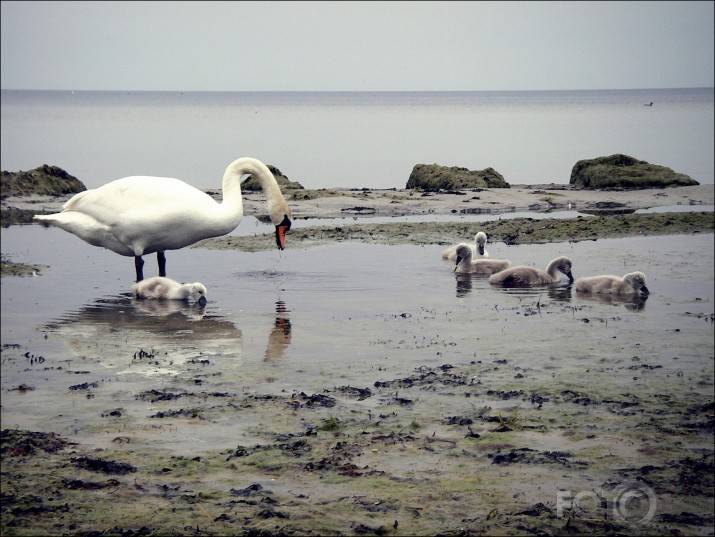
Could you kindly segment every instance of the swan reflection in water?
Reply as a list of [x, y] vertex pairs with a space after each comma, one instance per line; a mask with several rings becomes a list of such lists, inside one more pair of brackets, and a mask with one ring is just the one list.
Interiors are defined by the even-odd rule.
[[197, 303], [190, 305], [183, 301], [171, 300], [149, 300], [133, 298], [131, 303], [135, 309], [149, 316], [163, 317], [184, 316], [194, 320], [201, 320], [205, 315], [206, 305]]
[[281, 360], [290, 344], [292, 337], [292, 328], [291, 321], [288, 314], [289, 310], [281, 299], [276, 302], [276, 316], [274, 326], [269, 335], [264, 361], [271, 363], [275, 363]]
[[[198, 359], [208, 359], [225, 369], [237, 369], [243, 357], [243, 345], [242, 332], [230, 321], [207, 310], [204, 305], [175, 300], [139, 300], [128, 294], [96, 299], [74, 311], [67, 312], [59, 319], [47, 323], [41, 328], [47, 332], [60, 334], [74, 355], [80, 359], [93, 358], [117, 373], [141, 373], [147, 375], [169, 374], [177, 375], [185, 372], [184, 364], [194, 362]], [[275, 321], [269, 333], [264, 355], [264, 363], [278, 363], [283, 359], [292, 339], [292, 326], [288, 308], [283, 300], [275, 302]], [[143, 356], [150, 353], [162, 359], [143, 364], [133, 358], [138, 353]]]
[[473, 274], [469, 273], [459, 273], [455, 272], [454, 274], [456, 283], [456, 298], [462, 298], [471, 293], [472, 289], [472, 280]]
[[535, 301], [545, 294], [552, 300], [558, 302], [571, 302], [571, 296], [572, 286], [564, 283], [525, 287], [506, 287], [487, 285], [483, 284], [489, 280], [482, 275], [471, 273], [454, 273], [456, 285], [456, 298], [462, 298], [471, 293], [473, 289], [474, 281], [477, 280], [477, 293], [498, 293], [525, 298], [533, 297]]
[[[178, 374], [184, 371], [183, 364], [201, 357], [212, 357], [235, 368], [240, 363], [242, 355], [242, 333], [232, 322], [207, 311], [205, 306], [174, 300], [146, 300], [136, 299], [127, 294], [96, 299], [74, 311], [67, 312], [59, 319], [47, 323], [41, 328], [50, 333], [57, 333], [63, 337], [69, 349], [81, 360], [94, 358], [108, 368], [118, 373], [171, 374]], [[141, 350], [162, 358], [142, 369], [139, 363], [133, 363], [132, 357]]]
[[638, 294], [632, 295], [611, 295], [591, 293], [578, 293], [578, 299], [591, 302], [614, 306], [622, 306], [626, 309], [633, 311], [643, 310], [649, 295], [642, 295]]

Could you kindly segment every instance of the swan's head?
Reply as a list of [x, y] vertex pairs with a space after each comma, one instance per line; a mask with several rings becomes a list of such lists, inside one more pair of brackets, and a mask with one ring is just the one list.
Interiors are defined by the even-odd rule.
[[291, 221], [289, 217], [289, 212], [284, 214], [283, 218], [280, 223], [276, 225], [275, 233], [276, 237], [276, 243], [279, 249], [284, 251], [286, 242], [286, 233], [290, 230], [291, 226]]
[[207, 301], [206, 297], [207, 289], [202, 283], [196, 282], [189, 285], [189, 297], [195, 301], [202, 306], [206, 305]]
[[484, 256], [486, 241], [487, 243], [487, 236], [484, 232], [480, 231], [475, 236], [475, 242], [477, 246], [478, 252], [480, 256]]
[[649, 295], [650, 291], [646, 286], [646, 277], [644, 273], [636, 271], [625, 275], [623, 280], [637, 291], [644, 295]]
[[552, 261], [553, 266], [562, 273], [569, 279], [569, 283], [573, 283], [574, 279], [571, 271], [572, 267], [572, 263], [570, 259], [564, 256], [562, 256]]
[[290, 230], [292, 222], [292, 214], [290, 208], [282, 195], [273, 199], [269, 199], [268, 208], [270, 218], [275, 228], [276, 243], [279, 250], [284, 250], [286, 245], [286, 233]]
[[456, 250], [456, 261], [454, 271], [456, 271], [458, 265], [464, 260], [470, 261], [472, 256], [472, 252], [470, 247], [466, 244], [459, 244]]
[[246, 157], [235, 160], [228, 166], [224, 175], [224, 192], [234, 185], [239, 185], [233, 192], [240, 193], [240, 180], [243, 175], [252, 175], [260, 184], [267, 197], [267, 207], [269, 216], [276, 229], [276, 242], [279, 249], [285, 249], [286, 233], [291, 228], [291, 211], [283, 195], [275, 177], [267, 166], [257, 159]]

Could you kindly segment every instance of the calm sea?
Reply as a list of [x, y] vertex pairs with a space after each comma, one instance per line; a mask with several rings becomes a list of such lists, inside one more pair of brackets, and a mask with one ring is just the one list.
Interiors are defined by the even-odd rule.
[[620, 152], [685, 173], [701, 183], [714, 183], [714, 88], [695, 89], [496, 92], [178, 92], [2, 91], [1, 136], [1, 167], [6, 171], [28, 170], [45, 163], [60, 166], [92, 188], [126, 175], [157, 175], [178, 177], [202, 189], [218, 188], [225, 167], [236, 158], [250, 155], [279, 168], [285, 175], [309, 188], [404, 188], [414, 164], [430, 163], [474, 169], [495, 168], [510, 184], [568, 183], [571, 170], [576, 161]]

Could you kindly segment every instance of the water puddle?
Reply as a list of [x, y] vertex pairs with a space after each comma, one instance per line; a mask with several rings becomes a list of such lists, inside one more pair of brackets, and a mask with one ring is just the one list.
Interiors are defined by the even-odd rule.
[[[376, 383], [404, 377], [421, 367], [438, 367], [443, 364], [482, 364], [476, 381], [502, 392], [558, 383], [575, 390], [594, 382], [605, 382], [614, 393], [632, 392], [654, 366], [663, 374], [646, 389], [676, 392], [698, 383], [711, 387], [713, 364], [713, 245], [712, 234], [599, 240], [576, 243], [510, 246], [490, 243], [491, 256], [541, 268], [559, 254], [572, 258], [574, 277], [608, 273], [621, 275], [637, 269], [646, 273], [651, 294], [645, 301], [579, 296], [566, 284], [525, 289], [504, 289], [490, 285], [486, 278], [452, 273], [453, 265], [440, 259], [441, 246], [392, 246], [340, 243], [300, 250], [253, 253], [191, 249], [168, 253], [168, 275], [182, 281], [201, 281], [208, 287], [208, 306], [135, 300], [127, 293], [133, 273], [133, 261], [87, 245], [61, 230], [17, 226], [3, 230], [3, 250], [19, 260], [50, 265], [39, 277], [2, 279], [2, 426], [59, 432], [85, 444], [103, 446], [120, 433], [134, 435], [149, 444], [179, 451], [234, 447], [238, 439], [251, 439], [262, 416], [245, 412], [236, 420], [223, 402], [238, 395], [284, 396], [321, 393], [341, 387], [373, 390]], [[494, 396], [493, 401], [469, 401], [507, 410], [511, 401]], [[368, 411], [383, 403], [370, 399], [359, 403]], [[152, 275], [154, 260], [147, 256], [145, 270]], [[451, 411], [459, 415], [461, 399]], [[429, 402], [430, 391], [419, 396]]]

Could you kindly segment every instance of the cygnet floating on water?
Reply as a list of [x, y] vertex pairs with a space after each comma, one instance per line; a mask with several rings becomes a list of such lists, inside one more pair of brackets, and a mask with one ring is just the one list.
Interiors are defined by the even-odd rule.
[[473, 254], [470, 245], [465, 243], [456, 246], [456, 264], [454, 270], [457, 273], [470, 273], [488, 276], [506, 269], [510, 267], [512, 263], [508, 260], [494, 259], [473, 259]]
[[206, 303], [206, 297], [207, 289], [203, 284], [198, 282], [182, 284], [172, 279], [166, 277], [156, 276], [132, 284], [131, 290], [135, 297], [141, 299], [153, 299], [186, 300], [191, 299], [203, 305]]
[[601, 275], [581, 278], [575, 281], [575, 291], [583, 293], [605, 294], [612, 295], [648, 295], [650, 292], [646, 285], [646, 277], [644, 273], [637, 271], [625, 275], [621, 277], [613, 275]]
[[483, 258], [488, 258], [489, 256], [488, 252], [484, 249], [487, 241], [487, 236], [484, 232], [480, 231], [475, 234], [475, 240], [474, 244], [465, 243], [461, 243], [449, 247], [442, 252], [442, 258], [448, 260], [455, 260], [457, 256], [457, 249], [463, 245], [469, 248], [472, 252], [472, 257], [476, 259]]
[[491, 284], [500, 285], [506, 287], [523, 287], [537, 285], [544, 285], [557, 283], [561, 280], [560, 273], [566, 275], [570, 283], [574, 281], [571, 271], [572, 263], [567, 257], [563, 256], [551, 261], [547, 267], [546, 271], [526, 266], [520, 266], [512, 267], [492, 275], [489, 279]]

